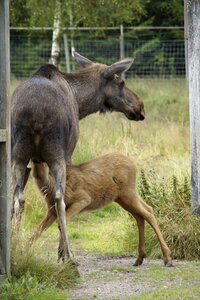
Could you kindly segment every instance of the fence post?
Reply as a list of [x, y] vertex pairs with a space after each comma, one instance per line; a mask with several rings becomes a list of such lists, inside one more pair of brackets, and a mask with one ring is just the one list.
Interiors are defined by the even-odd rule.
[[70, 73], [71, 69], [70, 68], [70, 61], [69, 50], [68, 43], [67, 34], [65, 33], [63, 34], [64, 44], [65, 55], [66, 65], [66, 69], [67, 73]]
[[[120, 26], [120, 59], [124, 59], [125, 55], [124, 52], [125, 54], [124, 45], [124, 31], [122, 23]], [[122, 76], [123, 79], [125, 79], [125, 73], [123, 73]]]
[[185, 46], [185, 66], [186, 76], [187, 86], [188, 84], [188, 22], [187, 9], [187, 5], [186, 0], [184, 0], [184, 30], [185, 44], [184, 42]]
[[200, 126], [200, 57], [199, 53], [200, 47], [200, 0], [185, 0], [186, 18], [188, 42], [188, 46], [187, 50], [188, 54], [188, 75], [190, 111], [190, 132], [191, 154], [191, 205], [193, 214], [200, 215], [200, 136], [199, 132]]
[[9, 114], [10, 108], [9, 94], [10, 84], [10, 58], [9, 35], [9, 0], [0, 0], [0, 280], [10, 275], [10, 112]]

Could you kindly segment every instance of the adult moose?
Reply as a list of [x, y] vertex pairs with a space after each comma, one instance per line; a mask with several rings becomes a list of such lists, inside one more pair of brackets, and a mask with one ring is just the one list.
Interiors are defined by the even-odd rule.
[[11, 114], [12, 162], [13, 186], [13, 207], [15, 220], [17, 224], [20, 222], [21, 216], [24, 206], [23, 190], [28, 176], [27, 165], [30, 160], [37, 162], [46, 162], [55, 180], [55, 205], [59, 221], [63, 248], [63, 257], [72, 259], [72, 254], [69, 247], [68, 236], [66, 229], [65, 210], [64, 196], [65, 192], [66, 176], [67, 167], [71, 162], [71, 157], [77, 142], [79, 134], [79, 120], [94, 112], [116, 111], [124, 113], [128, 119], [138, 121], [144, 119], [144, 108], [143, 103], [140, 98], [126, 87], [125, 83], [118, 75], [128, 70], [132, 64], [132, 59], [125, 59], [110, 66], [93, 62], [77, 53], [75, 53], [75, 59], [82, 68], [76, 72], [67, 74], [60, 72], [54, 65], [44, 65], [31, 77], [26, 81], [17, 87], [12, 98]]

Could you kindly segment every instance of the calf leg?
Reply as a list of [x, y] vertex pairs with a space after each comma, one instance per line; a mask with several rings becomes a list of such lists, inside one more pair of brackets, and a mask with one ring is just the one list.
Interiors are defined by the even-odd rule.
[[132, 207], [123, 201], [123, 197], [122, 200], [120, 199], [116, 201], [121, 206], [133, 216], [136, 220], [138, 228], [139, 238], [138, 252], [138, 256], [134, 264], [134, 266], [138, 266], [142, 264], [143, 262], [143, 260], [146, 256], [145, 238], [144, 232], [145, 226], [144, 218], [134, 212], [133, 213]]
[[49, 209], [46, 216], [42, 221], [33, 234], [30, 239], [31, 244], [32, 243], [38, 239], [41, 235], [43, 231], [47, 230], [53, 223], [56, 220], [57, 216], [55, 208], [55, 206], [53, 206], [53, 207]]
[[172, 266], [171, 252], [166, 243], [161, 233], [159, 228], [155, 217], [151, 211], [142, 203], [144, 203], [139, 197], [134, 190], [127, 190], [123, 195], [121, 199], [121, 200], [125, 206], [128, 206], [131, 212], [136, 214], [144, 218], [151, 226], [155, 232], [158, 238], [160, 244], [161, 250], [163, 254], [164, 262], [166, 266]]
[[136, 220], [138, 228], [139, 236], [138, 254], [138, 258], [136, 260], [134, 264], [134, 266], [138, 266], [142, 264], [143, 262], [143, 260], [146, 256], [145, 238], [144, 230], [145, 228], [144, 224], [145, 226], [144, 218], [139, 215], [136, 214], [132, 212], [132, 214]]

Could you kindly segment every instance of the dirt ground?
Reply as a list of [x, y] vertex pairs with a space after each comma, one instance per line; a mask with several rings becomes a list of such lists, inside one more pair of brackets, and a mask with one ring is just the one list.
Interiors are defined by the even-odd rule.
[[[88, 254], [80, 254], [75, 257], [79, 263], [80, 281], [70, 292], [69, 300], [87, 300], [94, 299], [105, 300], [118, 299], [122, 300], [132, 299], [140, 295], [156, 290], [160, 287], [168, 289], [174, 286], [181, 286], [186, 284], [182, 276], [181, 266], [187, 269], [187, 264], [191, 266], [191, 262], [179, 261], [175, 262], [176, 266], [173, 268], [167, 268], [163, 266], [163, 260], [145, 260], [142, 266], [138, 267], [133, 267], [134, 257], [118, 257], [100, 256]], [[157, 276], [148, 276], [152, 272], [157, 273]], [[199, 274], [200, 274], [200, 266], [197, 266]], [[177, 275], [177, 271], [179, 272], [178, 276], [175, 276], [174, 271]], [[165, 273], [164, 278], [161, 272]]]

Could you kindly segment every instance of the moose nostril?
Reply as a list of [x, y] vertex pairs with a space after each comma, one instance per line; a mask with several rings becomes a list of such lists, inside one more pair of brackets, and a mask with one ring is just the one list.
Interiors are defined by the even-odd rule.
[[140, 120], [144, 120], [145, 118], [146, 117], [142, 114], [140, 114]]
[[140, 120], [144, 120], [145, 119], [145, 115], [144, 108], [142, 108], [140, 112]]

